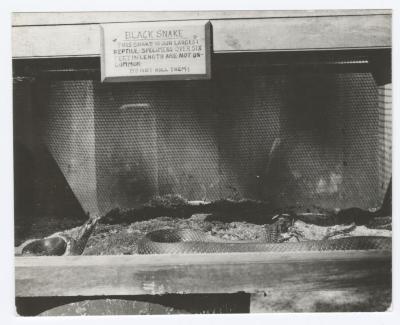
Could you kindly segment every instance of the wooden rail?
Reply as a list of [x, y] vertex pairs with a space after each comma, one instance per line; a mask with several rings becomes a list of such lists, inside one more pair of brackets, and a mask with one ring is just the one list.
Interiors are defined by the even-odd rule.
[[[193, 13], [183, 18], [181, 12], [162, 16], [155, 14], [153, 20], [159, 21], [178, 16], [184, 19], [205, 19], [210, 20], [213, 27], [213, 52], [218, 53], [251, 52], [330, 50], [359, 49], [379, 49], [391, 47], [391, 11], [363, 11], [348, 13], [341, 11], [332, 11], [329, 16], [324, 12], [286, 13], [282, 18], [282, 12], [264, 18], [265, 14], [255, 12], [244, 14], [243, 19], [238, 19], [239, 14], [219, 15], [204, 13]], [[83, 15], [69, 14], [62, 19], [60, 14], [28, 14], [20, 13], [13, 17], [15, 25], [12, 29], [13, 42], [12, 46], [13, 58], [75, 57], [100, 55], [100, 30], [99, 23], [109, 21], [100, 13], [90, 13], [90, 19], [78, 24]], [[115, 15], [112, 21], [116, 22], [129, 21], [144, 21], [149, 18], [142, 15], [137, 16], [133, 13], [127, 16]], [[229, 19], [215, 19], [212, 17], [232, 17], [237, 18]]]
[[58, 25], [109, 23], [122, 22], [138, 22], [172, 20], [198, 20], [209, 19], [218, 20], [251, 18], [274, 18], [297, 17], [319, 17], [350, 16], [391, 14], [392, 10], [382, 9], [350, 9], [340, 10], [337, 9], [333, 10], [271, 10], [267, 11], [263, 10], [237, 10], [215, 11], [129, 11], [122, 12], [114, 11], [58, 12], [14, 12], [12, 16], [12, 26]]
[[172, 293], [186, 294], [227, 293], [243, 292], [252, 293], [267, 293], [273, 291], [308, 292], [318, 290], [332, 290], [374, 288], [391, 290], [391, 251], [339, 251], [334, 252], [270, 253], [255, 253], [160, 255], [49, 257], [15, 257], [16, 297], [38, 297], [45, 296], [148, 295]]

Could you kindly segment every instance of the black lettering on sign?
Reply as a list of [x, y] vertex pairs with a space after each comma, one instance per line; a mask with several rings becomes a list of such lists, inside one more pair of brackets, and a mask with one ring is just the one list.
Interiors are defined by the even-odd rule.
[[182, 30], [178, 29], [176, 30], [158, 30], [156, 34], [156, 37], [159, 38], [164, 38], [168, 39], [175, 38], [182, 38]]
[[179, 53], [179, 58], [190, 58], [191, 54], [192, 53]]
[[153, 33], [155, 33], [151, 30], [146, 30], [144, 31], [126, 31], [125, 34], [125, 40], [135, 40], [148, 39], [152, 39], [153, 37]]

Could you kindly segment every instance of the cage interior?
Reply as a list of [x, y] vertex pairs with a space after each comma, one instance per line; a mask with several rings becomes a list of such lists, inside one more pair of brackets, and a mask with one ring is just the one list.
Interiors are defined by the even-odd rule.
[[99, 59], [46, 59], [14, 63], [14, 133], [16, 222], [26, 226], [47, 217], [55, 218], [58, 225], [61, 220], [80, 222], [87, 212], [101, 215], [116, 207], [125, 208], [137, 207], [156, 195], [175, 194], [190, 200], [214, 201], [222, 198], [239, 199], [245, 198], [272, 202], [277, 207], [296, 205], [307, 207], [313, 205], [329, 208], [361, 207], [365, 209], [379, 207], [391, 175], [391, 87], [377, 83], [369, 53], [331, 53], [323, 55], [312, 53], [288, 54], [221, 54], [212, 56], [212, 80], [184, 81], [139, 82], [108, 84], [99, 82]]

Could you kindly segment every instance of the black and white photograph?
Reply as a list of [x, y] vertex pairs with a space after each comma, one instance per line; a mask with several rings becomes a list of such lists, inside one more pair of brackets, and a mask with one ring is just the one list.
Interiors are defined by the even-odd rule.
[[392, 24], [393, 9], [387, 9], [219, 10], [12, 11], [11, 16], [11, 51], [12, 127], [13, 209], [13, 232], [14, 305], [16, 318], [52, 316], [111, 316], [206, 314], [315, 313], [393, 312], [392, 230], [392, 90]]

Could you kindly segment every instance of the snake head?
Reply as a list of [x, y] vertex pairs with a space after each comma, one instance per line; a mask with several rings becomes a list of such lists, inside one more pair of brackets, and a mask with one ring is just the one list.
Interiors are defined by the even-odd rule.
[[100, 218], [101, 217], [96, 216], [94, 217], [89, 217], [89, 218], [81, 227], [81, 228], [77, 237], [77, 241], [78, 240], [82, 237], [86, 237], [85, 236], [89, 237], [95, 228]]
[[89, 218], [84, 225], [89, 228], [94, 228], [97, 224], [100, 219], [100, 217], [98, 216], [91, 216], [93, 217], [89, 217]]
[[89, 217], [87, 221], [79, 228], [78, 232], [72, 235], [65, 232], [59, 232], [44, 238], [29, 240], [19, 246], [16, 250], [16, 255], [36, 255], [40, 256], [45, 255], [81, 255], [90, 236], [94, 230], [100, 218], [97, 216]]
[[89, 217], [89, 219], [81, 226], [77, 235], [71, 242], [71, 248], [66, 253], [66, 255], [81, 255], [85, 248], [86, 244], [88, 240], [95, 228], [100, 218], [101, 217], [95, 216], [93, 217]]

